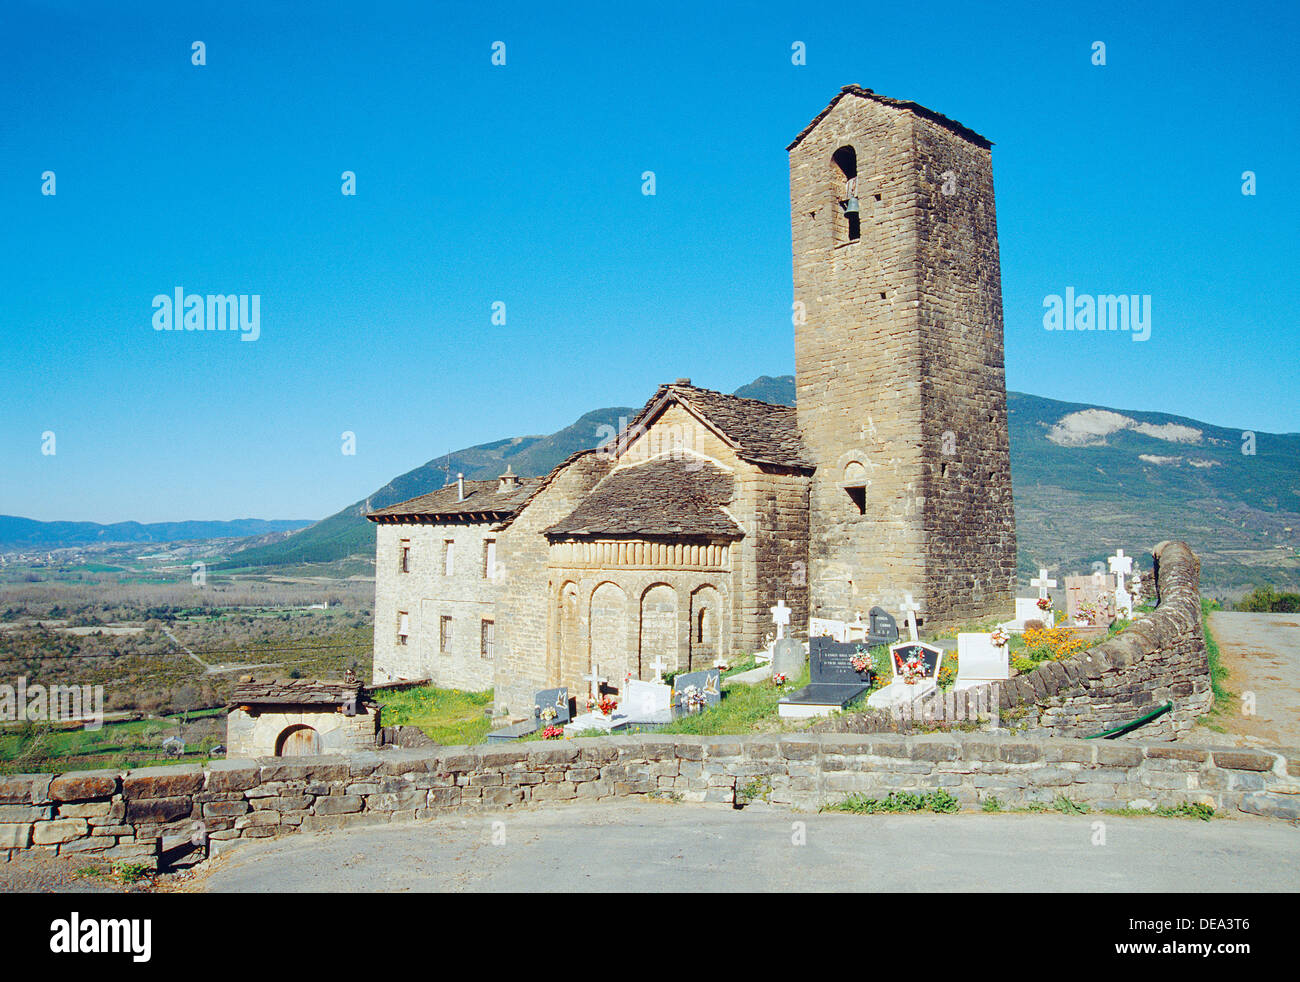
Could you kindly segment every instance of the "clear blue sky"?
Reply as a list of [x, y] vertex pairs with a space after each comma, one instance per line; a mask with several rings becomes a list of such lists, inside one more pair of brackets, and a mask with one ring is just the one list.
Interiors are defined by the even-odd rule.
[[[443, 451], [525, 432], [551, 432], [597, 406], [641, 404], [661, 381], [683, 376], [718, 390], [793, 370], [786, 144], [848, 82], [935, 108], [993, 139], [1010, 388], [1067, 400], [1182, 414], [1231, 427], [1299, 431], [1296, 348], [1299, 295], [1296, 3], [1019, 4], [665, 3], [631, 5], [524, 3], [6, 3], [0, 17], [0, 514], [93, 521], [322, 517]], [[1065, 290], [1153, 295], [1152, 339], [1045, 332], [1043, 297]], [[181, 286], [188, 292], [260, 294], [262, 337], [153, 331], [151, 298]], [[1242, 171], [1257, 172], [1258, 195], [1241, 195]], [[357, 196], [340, 194], [342, 171], [357, 173]], [[1106, 67], [1089, 63], [1094, 40], [1107, 43]], [[657, 173], [657, 195], [641, 195], [642, 171]], [[495, 40], [507, 43], [505, 68], [489, 63]], [[508, 304], [504, 328], [489, 321], [494, 300]], [[791, 65], [792, 42], [806, 42], [807, 65]], [[342, 431], [356, 433], [356, 456], [340, 453]], [[194, 40], [206, 43], [206, 66], [190, 64]], [[56, 172], [56, 196], [40, 194], [45, 170]], [[45, 430], [56, 433], [56, 456], [40, 454]]]

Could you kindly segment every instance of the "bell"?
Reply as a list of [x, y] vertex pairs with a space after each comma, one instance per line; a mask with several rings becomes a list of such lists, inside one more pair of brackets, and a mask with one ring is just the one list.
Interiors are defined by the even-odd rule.
[[850, 197], [843, 205], [844, 214], [859, 214], [859, 200], [855, 197]]

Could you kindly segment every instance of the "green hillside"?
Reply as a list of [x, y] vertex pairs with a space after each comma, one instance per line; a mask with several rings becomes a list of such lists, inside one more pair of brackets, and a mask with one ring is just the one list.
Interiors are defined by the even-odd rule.
[[[1255, 434], [1255, 454], [1243, 455], [1243, 432], [1172, 415], [1067, 403], [1012, 391], [1008, 396], [1010, 441], [1021, 573], [1025, 581], [1041, 564], [1063, 572], [1085, 572], [1119, 546], [1136, 556], [1166, 537], [1185, 538], [1203, 558], [1203, 587], [1208, 594], [1234, 596], [1266, 583], [1281, 589], [1300, 589], [1300, 434]], [[225, 567], [296, 565], [373, 554], [375, 532], [363, 513], [433, 490], [446, 482], [448, 459], [442, 456], [395, 479], [369, 497], [277, 543], [248, 549], [233, 555]], [[495, 478], [508, 464], [521, 476], [543, 475], [576, 450], [597, 445], [603, 432], [637, 410], [621, 407], [592, 411], [556, 434], [508, 439], [451, 453], [449, 470], [475, 480]], [[762, 377], [736, 391], [737, 395], [793, 406], [793, 376]]]

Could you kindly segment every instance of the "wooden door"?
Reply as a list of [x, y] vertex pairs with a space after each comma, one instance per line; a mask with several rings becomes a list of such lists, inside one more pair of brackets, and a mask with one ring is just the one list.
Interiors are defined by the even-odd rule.
[[321, 740], [317, 731], [310, 726], [298, 725], [286, 729], [280, 736], [277, 742], [276, 757], [286, 757], [313, 756], [321, 753]]

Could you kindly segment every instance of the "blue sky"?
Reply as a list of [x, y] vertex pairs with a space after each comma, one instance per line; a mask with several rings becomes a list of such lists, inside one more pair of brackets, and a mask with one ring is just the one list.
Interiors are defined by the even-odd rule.
[[[1003, 275], [1008, 387], [1053, 398], [1175, 413], [1245, 430], [1300, 431], [1296, 349], [1298, 270], [1296, 4], [1073, 4], [1066, 10], [1039, 3], [637, 5], [459, 4], [6, 3], [0, 18], [0, 513], [90, 521], [322, 517], [445, 450], [566, 425], [593, 407], [641, 404], [660, 382], [682, 376], [727, 392], [759, 375], [793, 371], [786, 145], [846, 82], [933, 107], [992, 138]], [[1152, 338], [1044, 332], [1042, 299], [1072, 286], [1080, 293], [1151, 294]], [[152, 297], [174, 291], [261, 295], [261, 336], [153, 331]], [[506, 66], [491, 65], [491, 43], [506, 42]], [[343, 171], [357, 174], [357, 195], [340, 194]], [[642, 171], [656, 172], [656, 195], [641, 195]], [[792, 42], [806, 43], [807, 65], [791, 65]], [[1244, 170], [1257, 173], [1257, 195], [1241, 194]], [[1090, 64], [1095, 40], [1106, 42], [1106, 66]], [[206, 66], [191, 65], [193, 41], [205, 42]], [[55, 172], [56, 195], [41, 195], [43, 172]], [[356, 433], [356, 455], [341, 453], [343, 431]], [[506, 302], [506, 325], [490, 323], [496, 300]], [[56, 454], [41, 454], [43, 432], [55, 433]]]

